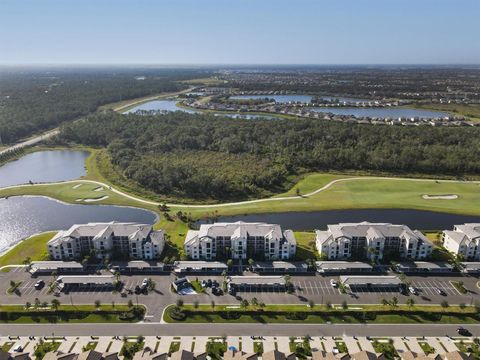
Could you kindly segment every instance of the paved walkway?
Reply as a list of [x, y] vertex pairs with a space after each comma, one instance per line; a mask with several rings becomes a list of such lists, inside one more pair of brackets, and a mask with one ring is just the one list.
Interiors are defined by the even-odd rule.
[[290, 352], [289, 343], [289, 338], [287, 337], [277, 337], [277, 347], [278, 351], [285, 353], [289, 353]]
[[394, 337], [393, 340], [393, 345], [397, 351], [397, 352], [401, 353], [409, 351], [402, 338], [398, 337]]
[[275, 350], [275, 342], [273, 337], [265, 337], [265, 340], [263, 340], [263, 344], [264, 352], [267, 352]]
[[239, 350], [240, 348], [240, 338], [237, 336], [231, 336], [227, 337], [227, 349], [230, 347], [235, 347], [235, 349]]
[[334, 339], [330, 338], [332, 337], [327, 337], [323, 342], [325, 346], [325, 351], [328, 352], [332, 352], [335, 347], [336, 349], [336, 345]]
[[248, 353], [253, 353], [254, 351], [253, 341], [250, 337], [246, 336], [242, 336], [242, 351]]
[[173, 341], [173, 337], [171, 336], [162, 336], [160, 340], [160, 343], [157, 352], [160, 353], [168, 353], [170, 348], [170, 345]]
[[205, 352], [206, 350], [206, 343], [207, 343], [209, 338], [205, 336], [197, 336], [195, 340], [195, 343], [194, 352]]
[[358, 338], [358, 341], [362, 350], [364, 351], [375, 352], [373, 346], [370, 341], [363, 337], [359, 337], [361, 338]]
[[406, 340], [406, 342], [411, 351], [420, 354], [424, 354], [424, 353], [418, 342], [416, 338], [408, 338], [408, 340]]
[[144, 342], [144, 348], [149, 348], [153, 351], [155, 351], [158, 340], [156, 337], [152, 336], [146, 336]]
[[343, 339], [347, 347], [348, 351], [350, 354], [359, 352], [361, 350], [357, 342], [357, 340], [352, 337], [346, 336], [342, 338]]
[[192, 351], [193, 336], [183, 336], [182, 338], [181, 336], [180, 347], [181, 350]]
[[95, 349], [97, 351], [102, 353], [106, 352], [109, 345], [113, 338], [109, 337], [101, 336], [103, 337], [99, 337], [97, 345]]

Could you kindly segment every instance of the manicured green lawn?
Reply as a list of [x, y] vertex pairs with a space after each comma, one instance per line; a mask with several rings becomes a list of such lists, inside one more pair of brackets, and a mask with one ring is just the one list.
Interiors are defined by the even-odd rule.
[[[125, 305], [116, 305], [113, 307], [110, 305], [101, 305], [98, 309], [93, 305], [61, 305], [56, 312], [53, 308], [43, 309], [37, 309], [31, 308], [27, 310], [23, 305], [0, 305], [0, 323], [22, 323], [26, 324], [31, 323], [128, 323], [140, 321], [142, 317], [121, 318], [122, 314], [127, 314], [132, 313], [132, 309]], [[144, 314], [144, 307], [142, 311]]]
[[[184, 305], [183, 309], [188, 317], [182, 321], [175, 321], [168, 315], [172, 305], [164, 311], [164, 320], [168, 323], [180, 322], [189, 323], [299, 323], [321, 324], [329, 322], [334, 323], [381, 323], [386, 324], [393, 323], [443, 323], [447, 324], [464, 323], [479, 323], [479, 319], [473, 307], [462, 310], [457, 307], [450, 307], [447, 312], [439, 306], [416, 306], [409, 308], [405, 306], [400, 306], [395, 309], [379, 309], [379, 305], [359, 306], [363, 309], [346, 310], [330, 310], [323, 306], [316, 306], [314, 311], [300, 305], [267, 305], [262, 311], [255, 311], [251, 309], [234, 309], [225, 305], [217, 305], [214, 312], [208, 305], [200, 305], [197, 310], [191, 305]], [[292, 320], [292, 314], [304, 314], [300, 317]]]
[[25, 259], [29, 258], [33, 261], [44, 260], [48, 258], [48, 255], [46, 243], [57, 233], [55, 232], [45, 232], [31, 237], [19, 243], [11, 249], [6, 253], [0, 257], [0, 267], [7, 265], [16, 264], [22, 264]]
[[315, 232], [294, 232], [297, 243], [297, 249], [295, 259], [298, 261], [303, 261], [309, 259], [315, 259], [316, 257], [315, 244], [314, 246], [315, 238]]

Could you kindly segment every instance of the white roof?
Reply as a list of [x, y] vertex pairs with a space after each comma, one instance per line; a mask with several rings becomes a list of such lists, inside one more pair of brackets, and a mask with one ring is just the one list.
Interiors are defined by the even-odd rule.
[[223, 268], [227, 269], [228, 267], [227, 265], [221, 262], [213, 261], [177, 261], [174, 263], [174, 267], [183, 269], [187, 268], [192, 269], [215, 268]]
[[61, 276], [57, 278], [57, 283], [70, 284], [109, 284], [113, 283], [115, 279], [115, 275], [80, 275], [78, 276]]
[[454, 230], [445, 230], [443, 233], [448, 236], [451, 240], [455, 241], [459, 245], [470, 240], [470, 241], [478, 239], [480, 240], [480, 223], [468, 223], [461, 225], [456, 225]]
[[369, 284], [374, 285], [401, 285], [402, 281], [396, 276], [392, 275], [379, 276], [371, 275], [367, 276], [363, 275], [346, 275], [344, 276], [340, 276], [340, 281], [346, 285], [365, 285]]
[[316, 239], [321, 243], [339, 238], [349, 238], [356, 237], [375, 238], [394, 237], [413, 238], [417, 238], [429, 243], [431, 242], [418, 230], [412, 231], [407, 225], [399, 225], [388, 223], [378, 223], [362, 222], [360, 223], [343, 223], [328, 225], [327, 231], [316, 230]]
[[274, 239], [280, 239], [284, 238], [290, 242], [296, 243], [292, 230], [286, 230], [283, 234], [280, 225], [276, 224], [259, 223], [251, 223], [239, 221], [232, 223], [224, 223], [220, 222], [212, 224], [201, 224], [199, 231], [192, 230], [188, 231], [185, 241], [185, 244], [193, 244], [203, 238], [210, 238], [214, 239], [219, 236], [228, 236], [232, 238], [245, 238], [248, 236], [255, 236], [268, 237]]
[[50, 245], [57, 245], [62, 242], [69, 239], [73, 239], [81, 237], [88, 237], [97, 238], [108, 237], [113, 235], [118, 236], [125, 236], [132, 240], [143, 240], [151, 237], [155, 239], [159, 237], [163, 238], [163, 230], [152, 232], [152, 225], [147, 224], [129, 223], [125, 222], [125, 223], [116, 222], [112, 221], [113, 222], [101, 223], [76, 224], [72, 226], [68, 230], [60, 231], [47, 243]]
[[316, 265], [318, 269], [338, 270], [353, 269], [372, 269], [371, 265], [367, 263], [355, 261], [318, 261], [317, 260]]
[[43, 270], [52, 270], [64, 268], [73, 269], [83, 269], [83, 265], [81, 263], [73, 261], [34, 261], [30, 264], [32, 269]]
[[283, 276], [231, 276], [228, 282], [231, 284], [253, 284], [251, 285], [260, 284], [271, 285], [280, 284], [284, 285], [285, 284], [285, 280]]

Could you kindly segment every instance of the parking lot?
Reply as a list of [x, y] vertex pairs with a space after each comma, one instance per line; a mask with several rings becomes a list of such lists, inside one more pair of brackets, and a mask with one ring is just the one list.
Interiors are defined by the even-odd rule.
[[[236, 296], [232, 296], [227, 293], [219, 296], [212, 294], [212, 289], [207, 287], [204, 293], [180, 295], [172, 292], [171, 285], [175, 278], [174, 274], [150, 275], [121, 275], [124, 289], [133, 291], [127, 293], [126, 297], [122, 297], [120, 292], [115, 292], [104, 288], [100, 285], [84, 289], [73, 289], [67, 293], [60, 293], [57, 298], [63, 303], [79, 303], [88, 304], [100, 299], [103, 303], [112, 302], [123, 303], [131, 300], [147, 305], [149, 316], [158, 321], [165, 306], [174, 302], [180, 297], [187, 303], [197, 302], [208, 304], [214, 301], [218, 304], [237, 304], [239, 300], [238, 295], [243, 299], [250, 299], [254, 297], [268, 304], [292, 304], [305, 303], [310, 300], [318, 304], [329, 302], [336, 304], [346, 301], [350, 304], [377, 304], [383, 299], [388, 299], [394, 296], [398, 298], [399, 303], [405, 303], [408, 298], [413, 298], [417, 304], [437, 304], [446, 300], [450, 304], [473, 304], [476, 300], [480, 301], [480, 290], [477, 286], [478, 278], [467, 276], [407, 276], [406, 282], [418, 289], [418, 296], [410, 294], [402, 294], [397, 291], [372, 287], [358, 288], [345, 294], [330, 284], [331, 279], [339, 281], [339, 276], [307, 275], [292, 275], [291, 280], [295, 289], [294, 294], [288, 294], [275, 287], [264, 286], [261, 290], [257, 287], [237, 292]], [[48, 284], [53, 280], [52, 276], [40, 276], [33, 278], [23, 268], [17, 268], [8, 273], [0, 273], [0, 303], [5, 304], [16, 304], [28, 302], [33, 302], [37, 298], [41, 301], [49, 302], [56, 296], [48, 293]], [[145, 294], [137, 294], [133, 292], [136, 286], [140, 286], [144, 278], [151, 278], [155, 283], [155, 290]], [[217, 275], [194, 275], [186, 275], [191, 280], [197, 280], [211, 279], [223, 283], [224, 277]], [[11, 280], [21, 283], [16, 294], [6, 294]], [[464, 294], [459, 293], [452, 284], [453, 281], [462, 281], [468, 292]], [[44, 280], [46, 285], [37, 291], [34, 286], [39, 279]], [[444, 290], [444, 296], [438, 294], [437, 289]]]
[[297, 293], [304, 295], [335, 295], [342, 294], [338, 288], [334, 288], [330, 283], [330, 278], [327, 279], [318, 277], [311, 277], [311, 279], [293, 280], [295, 287]]

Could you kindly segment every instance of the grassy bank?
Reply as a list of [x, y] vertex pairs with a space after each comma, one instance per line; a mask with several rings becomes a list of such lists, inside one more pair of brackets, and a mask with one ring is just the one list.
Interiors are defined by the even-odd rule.
[[35, 235], [24, 240], [17, 244], [1, 256], [0, 257], [0, 267], [7, 265], [18, 264], [22, 264], [24, 260], [28, 259], [35, 261], [44, 260], [48, 258], [47, 246], [46, 245], [49, 240], [57, 233], [55, 232], [47, 232]]
[[145, 307], [141, 306], [131, 308], [126, 305], [102, 305], [98, 308], [93, 305], [60, 305], [56, 310], [51, 307], [35, 309], [31, 308], [27, 309], [23, 306], [19, 305], [0, 305], [0, 323], [22, 323], [26, 324], [31, 323], [132, 323], [142, 320], [145, 312]]
[[469, 118], [469, 120], [476, 122], [480, 122], [480, 105], [456, 104], [447, 104], [425, 103], [427, 104], [420, 103], [416, 103], [409, 106], [417, 109], [434, 110], [449, 112]]
[[217, 305], [214, 309], [206, 305], [201, 305], [197, 308], [191, 305], [184, 305], [181, 310], [184, 315], [184, 320], [173, 319], [171, 315], [175, 307], [171, 305], [164, 311], [164, 320], [169, 323], [265, 323], [308, 323], [312, 324], [335, 323], [376, 323], [389, 324], [418, 323], [471, 324], [480, 322], [480, 316], [474, 307], [461, 308], [452, 306], [446, 309], [439, 306], [417, 306], [409, 307], [400, 305], [394, 308], [378, 306], [356, 306], [352, 308], [342, 309], [335, 308], [331, 309], [324, 306], [316, 306], [312, 309], [299, 305], [268, 305], [261, 309], [249, 309], [233, 308], [227, 305]]

